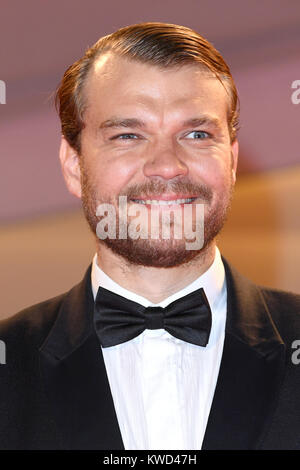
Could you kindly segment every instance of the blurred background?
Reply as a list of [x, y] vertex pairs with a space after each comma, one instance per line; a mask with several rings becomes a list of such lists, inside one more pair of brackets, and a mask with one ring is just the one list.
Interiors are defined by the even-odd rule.
[[293, 100], [293, 82], [300, 79], [300, 0], [225, 0], [150, 0], [105, 1], [85, 0], [26, 0], [2, 0], [0, 4], [0, 79], [6, 83], [6, 104], [0, 104], [0, 159], [1, 163], [0, 206], [0, 250], [1, 266], [0, 277], [1, 299], [0, 318], [7, 317], [24, 307], [61, 293], [80, 281], [94, 254], [94, 241], [83, 217], [79, 202], [67, 192], [60, 170], [58, 155], [60, 136], [60, 124], [50, 99], [65, 69], [82, 55], [99, 37], [110, 33], [123, 26], [144, 21], [161, 21], [189, 26], [210, 40], [223, 55], [230, 67], [236, 82], [241, 102], [240, 163], [235, 199], [227, 225], [219, 239], [219, 246], [224, 256], [249, 278], [261, 284], [300, 293], [300, 105]]

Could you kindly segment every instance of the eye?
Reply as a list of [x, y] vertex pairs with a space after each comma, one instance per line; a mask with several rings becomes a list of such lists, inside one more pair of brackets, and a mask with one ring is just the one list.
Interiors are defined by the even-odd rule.
[[202, 140], [210, 138], [211, 136], [210, 134], [204, 131], [193, 131], [191, 132], [184, 137], [190, 139], [195, 139]]
[[117, 140], [115, 139], [126, 140], [136, 139], [139, 137], [135, 134], [130, 133], [126, 134], [120, 134], [112, 137], [111, 140]]

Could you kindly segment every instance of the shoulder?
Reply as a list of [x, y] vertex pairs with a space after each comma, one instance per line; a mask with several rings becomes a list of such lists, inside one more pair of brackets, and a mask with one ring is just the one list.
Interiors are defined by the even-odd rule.
[[300, 339], [300, 295], [290, 292], [277, 289], [273, 289], [259, 286], [260, 292], [272, 319], [283, 339], [290, 341], [294, 339]]
[[281, 337], [284, 342], [290, 343], [292, 338], [300, 338], [300, 295], [298, 294], [261, 285], [255, 283], [243, 275], [233, 266], [223, 258], [223, 261], [226, 273], [227, 291], [234, 309], [238, 312], [239, 316], [243, 318], [243, 322], [247, 323], [251, 322], [255, 330], [259, 321], [262, 329], [266, 323], [271, 322]]
[[36, 357], [38, 351], [46, 340], [55, 325], [63, 314], [66, 318], [69, 327], [73, 331], [77, 324], [80, 323], [80, 316], [84, 310], [86, 298], [92, 297], [91, 285], [90, 280], [91, 264], [85, 274], [83, 279], [69, 290], [57, 296], [31, 306], [22, 310], [9, 318], [0, 321], [0, 340], [5, 343], [7, 354], [10, 354], [11, 361], [15, 360], [24, 363], [25, 358]]
[[300, 295], [292, 292], [261, 286], [258, 286], [261, 291], [263, 296], [268, 304], [268, 305], [289, 311], [292, 310], [296, 310], [300, 315]]
[[267, 307], [276, 313], [285, 312], [295, 314], [297, 319], [300, 314], [300, 294], [273, 288], [257, 284], [246, 277], [242, 274], [230, 263], [222, 256], [226, 274], [227, 286], [233, 290], [235, 294], [238, 293], [247, 299], [247, 296], [252, 296], [259, 293], [262, 301], [266, 304]]
[[15, 344], [16, 348], [20, 347], [22, 343], [29, 343], [33, 347], [38, 347], [42, 344], [51, 328], [55, 322], [62, 304], [67, 294], [66, 292], [60, 295], [46, 300], [26, 308], [18, 312], [10, 317], [0, 321], [0, 340], [10, 344]]

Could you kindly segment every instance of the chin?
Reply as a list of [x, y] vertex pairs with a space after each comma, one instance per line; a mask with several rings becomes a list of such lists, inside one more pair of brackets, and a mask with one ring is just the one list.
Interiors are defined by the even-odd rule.
[[165, 268], [169, 268], [183, 265], [192, 261], [204, 251], [206, 247], [206, 244], [200, 250], [187, 250], [185, 242], [181, 240], [153, 240], [151, 241], [138, 239], [138, 240], [127, 239], [123, 240], [119, 239], [107, 239], [98, 241], [102, 243], [118, 256], [120, 256], [130, 264], [150, 267]]

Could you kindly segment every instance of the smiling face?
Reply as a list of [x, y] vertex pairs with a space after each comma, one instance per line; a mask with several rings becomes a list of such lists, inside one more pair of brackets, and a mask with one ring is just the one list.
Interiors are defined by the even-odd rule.
[[[231, 143], [227, 120], [229, 97], [223, 85], [212, 74], [196, 65], [186, 65], [175, 68], [163, 68], [118, 57], [109, 52], [98, 59], [91, 70], [85, 85], [84, 94], [87, 106], [84, 116], [85, 127], [81, 135], [81, 156], [77, 155], [64, 139], [61, 149], [61, 158], [64, 174], [70, 191], [82, 199], [84, 212], [94, 233], [99, 219], [96, 215], [97, 206], [104, 202], [113, 204], [117, 208], [119, 195], [127, 196], [129, 206], [145, 207], [150, 212], [152, 207], [161, 212], [171, 205], [175, 212], [182, 209], [182, 204], [205, 203], [204, 234], [204, 249], [212, 241], [223, 226], [234, 186], [238, 149], [237, 142]], [[158, 240], [106, 239], [98, 242], [104, 244], [131, 263], [164, 267], [179, 265], [197, 256], [200, 252], [186, 250], [185, 240], [169, 239], [164, 241], [160, 236]]]

